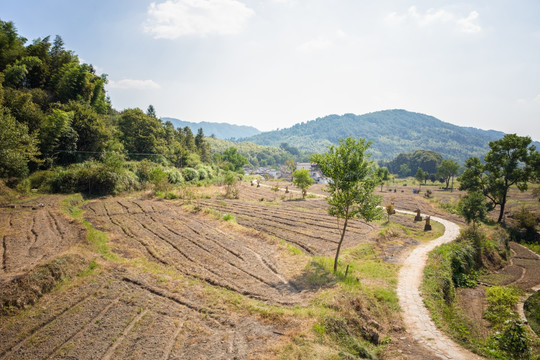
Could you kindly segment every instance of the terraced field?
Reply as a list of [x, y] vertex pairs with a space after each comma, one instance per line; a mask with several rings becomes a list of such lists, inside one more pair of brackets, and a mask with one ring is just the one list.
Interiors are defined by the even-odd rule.
[[49, 197], [0, 208], [0, 234], [2, 244], [0, 248], [0, 285], [30, 270], [40, 263], [46, 262], [82, 239], [84, 231], [77, 225], [55, 210], [60, 197]]
[[205, 308], [202, 301], [192, 294], [174, 293], [161, 287], [154, 286], [140, 276], [118, 272], [101, 276], [94, 281], [82, 283], [54, 296], [46, 296], [37, 308], [27, 312], [21, 320], [14, 322], [2, 322], [0, 329], [0, 359], [199, 359], [207, 358], [210, 353], [214, 359], [244, 358], [249, 354], [256, 354], [277, 339], [279, 335], [272, 326], [262, 324], [251, 317], [236, 317], [231, 314]]
[[[234, 214], [239, 224], [273, 235], [294, 245], [311, 255], [329, 255], [335, 252], [339, 238], [339, 233], [337, 229], [336, 218], [327, 215], [325, 211], [317, 208], [314, 204], [319, 205], [319, 201], [309, 201], [310, 209], [294, 207], [295, 202], [285, 202], [283, 206], [269, 206], [265, 204], [246, 202], [239, 200], [228, 200], [227, 202], [219, 200], [201, 200], [200, 204], [205, 207], [217, 210], [221, 212]], [[346, 248], [371, 241], [370, 234], [375, 226], [357, 220], [351, 220], [347, 229], [347, 236], [343, 246]], [[298, 202], [304, 205], [306, 202]]]
[[203, 280], [210, 284], [229, 289], [250, 297], [281, 304], [292, 304], [300, 301], [298, 296], [299, 289], [287, 280], [285, 272], [280, 268], [278, 258], [281, 256], [277, 247], [263, 237], [254, 237], [233, 229], [221, 230], [218, 223], [209, 219], [204, 222], [198, 217], [182, 209], [180, 204], [160, 201], [116, 198], [91, 202], [85, 205], [87, 219], [101, 229], [114, 234], [123, 255], [131, 258], [143, 255], [152, 260], [173, 267], [181, 273]]

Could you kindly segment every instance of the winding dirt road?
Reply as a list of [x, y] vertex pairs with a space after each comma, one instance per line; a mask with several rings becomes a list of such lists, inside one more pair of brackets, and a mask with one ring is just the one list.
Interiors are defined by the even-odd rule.
[[[423, 273], [428, 257], [429, 252], [439, 245], [450, 242], [455, 240], [459, 234], [459, 226], [454, 223], [447, 220], [432, 216], [431, 219], [444, 225], [445, 229], [445, 233], [440, 237], [428, 243], [422, 244], [415, 248], [406, 259], [398, 275], [398, 284], [397, 291], [400, 305], [403, 310], [403, 319], [406, 327], [415, 340], [432, 350], [436, 355], [442, 359], [461, 359], [466, 360], [483, 358], [465, 349], [453, 341], [444, 334], [439, 331], [431, 319], [429, 313], [422, 300], [419, 289], [423, 277]], [[416, 213], [405, 211], [395, 210], [402, 213], [414, 215]]]

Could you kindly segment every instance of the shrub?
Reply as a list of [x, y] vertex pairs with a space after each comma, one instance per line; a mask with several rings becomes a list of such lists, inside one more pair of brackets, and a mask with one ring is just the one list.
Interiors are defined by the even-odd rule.
[[182, 174], [184, 177], [185, 181], [190, 182], [195, 182], [199, 180], [199, 174], [197, 170], [193, 168], [185, 168], [182, 170]]
[[47, 179], [47, 185], [49, 190], [54, 193], [69, 193], [80, 192], [92, 195], [98, 195], [115, 194], [125, 191], [135, 189], [139, 186], [136, 176], [131, 172], [127, 170], [113, 170], [101, 163], [93, 161], [89, 161], [84, 163], [71, 165], [67, 168], [59, 168], [55, 169], [53, 175]]
[[208, 171], [203, 168], [201, 168], [197, 170], [199, 175], [199, 180], [204, 180], [209, 178]]
[[214, 171], [211, 167], [203, 164], [199, 164], [196, 166], [196, 170], [200, 172], [203, 171], [206, 173], [204, 179], [200, 174], [200, 178], [201, 180], [206, 179], [213, 179], [215, 176]]
[[504, 351], [511, 359], [530, 359], [530, 349], [529, 345], [530, 341], [527, 335], [525, 327], [521, 320], [514, 319], [506, 321], [503, 331], [494, 335], [493, 337], [500, 350]]
[[169, 183], [174, 184], [180, 184], [184, 182], [184, 178], [181, 171], [179, 169], [175, 168], [169, 168], [164, 171], [167, 175]]
[[45, 186], [55, 174], [54, 171], [48, 170], [43, 170], [41, 171], [37, 171], [31, 174], [28, 179], [30, 180], [30, 184], [31, 188], [36, 189], [43, 189]]
[[484, 316], [487, 320], [491, 322], [494, 328], [501, 329], [506, 321], [518, 317], [514, 311], [515, 308], [519, 299], [519, 293], [514, 287], [494, 286], [487, 289], [486, 299], [488, 304], [486, 312]]

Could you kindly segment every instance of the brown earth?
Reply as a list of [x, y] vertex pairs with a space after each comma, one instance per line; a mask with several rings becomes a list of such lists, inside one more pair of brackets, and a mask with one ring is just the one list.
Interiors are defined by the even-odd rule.
[[[0, 277], [4, 308], [12, 306], [25, 309], [0, 318], [0, 359], [207, 359], [228, 359], [271, 358], [297, 334], [311, 328], [311, 321], [284, 314], [276, 318], [263, 312], [248, 310], [250, 306], [278, 306], [288, 309], [307, 305], [320, 288], [305, 281], [307, 257], [292, 256], [282, 241], [288, 242], [310, 255], [332, 255], [339, 238], [335, 219], [326, 214], [327, 201], [319, 197], [301, 200], [298, 193], [275, 192], [268, 188], [257, 188], [243, 183], [238, 200], [223, 199], [224, 188], [214, 187], [200, 189], [204, 199], [195, 200], [190, 207], [183, 206], [183, 201], [128, 198], [108, 198], [89, 201], [84, 206], [84, 218], [96, 228], [107, 233], [110, 251], [121, 260], [112, 262], [101, 256], [90, 245], [82, 256], [74, 255], [73, 245], [86, 243], [86, 229], [78, 222], [69, 220], [59, 211], [61, 196], [41, 197], [0, 209], [0, 233], [3, 242]], [[355, 220], [350, 223], [344, 248], [369, 242], [390, 259], [398, 260], [417, 242], [405, 233], [379, 235], [383, 225]], [[382, 325], [381, 334], [389, 334], [392, 340], [379, 357], [383, 359], [433, 359], [437, 358], [413, 339], [413, 335], [404, 330], [398, 318], [396, 323]], [[428, 213], [445, 214], [431, 202], [419, 196], [397, 193], [381, 194], [389, 201], [392, 196], [397, 208], [412, 210], [419, 208]], [[531, 260], [517, 250], [514, 266], [526, 266], [527, 272], [520, 280], [524, 287], [538, 274], [529, 264]], [[404, 215], [396, 215], [392, 221], [410, 228], [423, 226]], [[215, 216], [232, 213], [240, 226], [219, 220]], [[89, 260], [97, 256], [97, 269], [85, 275]], [[61, 278], [72, 278], [64, 286]], [[323, 194], [320, 185], [312, 189]], [[238, 305], [251, 301], [254, 305]]]
[[127, 258], [146, 257], [150, 260], [173, 267], [181, 273], [236, 292], [254, 298], [281, 304], [290, 304], [302, 302], [298, 295], [301, 289], [287, 279], [288, 275], [281, 259], [283, 255], [277, 245], [263, 236], [254, 236], [233, 228], [223, 229], [218, 221], [192, 214], [183, 209], [180, 203], [122, 198], [112, 198], [88, 203], [84, 206], [87, 219], [99, 229], [113, 234], [112, 243], [116, 250]]
[[206, 306], [202, 291], [186, 284], [170, 283], [168, 287], [154, 285], [151, 279], [125, 271], [118, 270], [95, 277], [92, 281], [79, 282], [64, 291], [45, 296], [39, 304], [17, 321], [1, 321], [0, 326], [0, 359], [208, 359], [242, 359], [259, 354], [266, 347], [279, 339], [282, 333], [250, 316], [240, 316]]
[[85, 238], [85, 232], [79, 225], [68, 219], [57, 210], [61, 197], [50, 196], [52, 197], [40, 197], [23, 202], [9, 204], [5, 204], [0, 209], [0, 233], [2, 244], [0, 251], [0, 285], [26, 273], [36, 266], [44, 263], [54, 258], [71, 246]]

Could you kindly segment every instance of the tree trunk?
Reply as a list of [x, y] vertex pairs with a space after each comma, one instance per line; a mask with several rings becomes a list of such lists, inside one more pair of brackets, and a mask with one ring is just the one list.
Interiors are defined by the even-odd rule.
[[337, 272], [338, 260], [339, 255], [341, 246], [344, 239], [344, 237], [347, 225], [348, 219], [348, 210], [347, 210], [343, 228], [341, 235], [341, 238], [338, 244], [338, 245], [335, 257], [334, 266], [334, 273], [336, 273]]
[[501, 223], [504, 213], [505, 205], [506, 203], [507, 191], [506, 189], [503, 195], [503, 198], [500, 205], [500, 213], [497, 222], [500, 223]]

